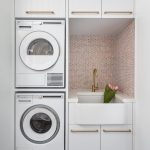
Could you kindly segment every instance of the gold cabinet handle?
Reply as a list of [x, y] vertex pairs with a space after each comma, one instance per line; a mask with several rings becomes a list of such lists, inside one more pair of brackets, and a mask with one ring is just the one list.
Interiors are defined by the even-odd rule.
[[105, 130], [104, 128], [103, 132], [132, 132], [131, 129], [125, 130]]
[[55, 14], [54, 11], [26, 11], [26, 14], [47, 14], [51, 15]]
[[89, 132], [87, 133], [91, 132], [92, 134], [92, 132], [96, 133], [100, 131], [98, 129], [96, 130], [78, 130], [72, 129], [71, 132], [76, 133], [80, 132], [84, 133]]
[[131, 11], [105, 11], [104, 14], [129, 14], [129, 15], [134, 13]]
[[74, 15], [78, 15], [91, 14], [92, 15], [101, 13], [98, 11], [72, 11], [71, 14]]

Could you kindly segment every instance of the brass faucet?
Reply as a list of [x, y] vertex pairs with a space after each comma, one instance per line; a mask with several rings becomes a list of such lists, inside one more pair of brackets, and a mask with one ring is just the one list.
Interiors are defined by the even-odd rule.
[[93, 72], [93, 81], [92, 88], [92, 92], [95, 92], [98, 88], [98, 82], [96, 86], [96, 83], [97, 71], [97, 69], [94, 69]]

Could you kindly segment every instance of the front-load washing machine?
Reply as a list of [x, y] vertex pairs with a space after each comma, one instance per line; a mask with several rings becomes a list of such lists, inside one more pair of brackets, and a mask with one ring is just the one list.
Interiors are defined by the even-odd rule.
[[16, 20], [16, 87], [39, 87], [60, 88], [64, 88], [65, 86], [65, 21], [63, 20]]
[[16, 95], [16, 110], [15, 137], [15, 149], [18, 150], [64, 150], [64, 138], [64, 101], [65, 97], [64, 93], [19, 93], [17, 94]]

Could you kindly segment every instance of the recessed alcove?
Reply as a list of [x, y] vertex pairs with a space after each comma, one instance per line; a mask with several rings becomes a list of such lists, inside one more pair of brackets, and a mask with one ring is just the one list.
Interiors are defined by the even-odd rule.
[[99, 89], [104, 89], [107, 83], [112, 83], [118, 85], [120, 92], [133, 98], [134, 96], [134, 81], [135, 59], [135, 49], [134, 45], [135, 37], [135, 26], [134, 19], [70, 19], [69, 22], [70, 43], [69, 54], [69, 91], [75, 90], [86, 89], [90, 89], [92, 85], [92, 72], [95, 67], [98, 71], [97, 81], [99, 85]]

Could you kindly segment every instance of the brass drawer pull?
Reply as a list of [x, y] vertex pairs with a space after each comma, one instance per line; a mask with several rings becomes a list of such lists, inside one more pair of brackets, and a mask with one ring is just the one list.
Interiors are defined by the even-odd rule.
[[131, 11], [105, 11], [104, 14], [129, 14], [129, 15], [134, 13]]
[[98, 128], [97, 130], [76, 130], [72, 129], [71, 132], [75, 133], [80, 132], [84, 133], [88, 132], [92, 132], [90, 133], [95, 132], [93, 133], [99, 132]]
[[95, 14], [99, 14], [99, 11], [72, 11], [71, 14], [75, 15], [79, 15], [90, 14], [94, 15]]
[[132, 132], [131, 129], [127, 130], [105, 130], [104, 128], [103, 132]]
[[26, 11], [26, 14], [47, 14], [51, 15], [55, 14], [54, 11]]

